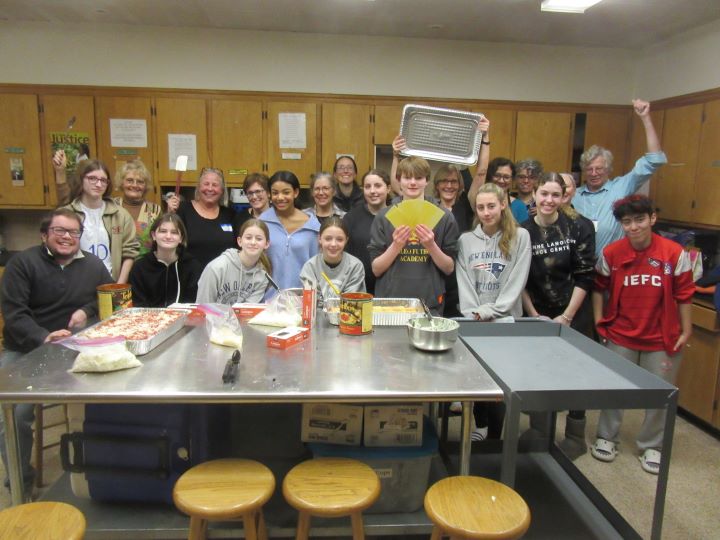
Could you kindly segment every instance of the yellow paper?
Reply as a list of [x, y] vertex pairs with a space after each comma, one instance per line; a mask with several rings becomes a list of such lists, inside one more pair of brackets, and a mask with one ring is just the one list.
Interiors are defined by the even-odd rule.
[[423, 199], [412, 199], [401, 202], [398, 206], [402, 208], [403, 215], [407, 216], [408, 225], [413, 228], [419, 224], [423, 224], [432, 230], [436, 226], [444, 214], [443, 210], [437, 206]]

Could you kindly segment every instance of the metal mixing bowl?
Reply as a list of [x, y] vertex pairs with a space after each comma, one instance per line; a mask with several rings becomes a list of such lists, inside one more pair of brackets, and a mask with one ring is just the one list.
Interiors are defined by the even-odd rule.
[[429, 351], [444, 351], [452, 348], [457, 339], [458, 335], [459, 323], [453, 320], [434, 316], [431, 322], [426, 317], [417, 317], [409, 321], [407, 325], [409, 339], [412, 345], [422, 350]]

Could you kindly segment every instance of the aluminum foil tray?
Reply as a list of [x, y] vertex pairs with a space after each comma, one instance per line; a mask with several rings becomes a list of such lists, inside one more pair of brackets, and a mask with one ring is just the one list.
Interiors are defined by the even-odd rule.
[[401, 154], [422, 157], [427, 159], [470, 166], [477, 162], [482, 136], [477, 127], [483, 115], [479, 113], [417, 105], [408, 104], [404, 106], [400, 129], [400, 133], [405, 139], [407, 147]]
[[[127, 340], [126, 345], [128, 350], [137, 356], [146, 354], [158, 346], [179, 331], [184, 325], [189, 311], [178, 309], [172, 310], [184, 312], [178, 319], [168, 326], [159, 329], [159, 331], [149, 338], [141, 340]], [[129, 314], [165, 311], [165, 308], [127, 308], [112, 315], [108, 320], [125, 316]], [[105, 321], [101, 321], [89, 328], [95, 328], [102, 325]], [[78, 336], [83, 338], [83, 331]]]
[[[405, 326], [410, 319], [423, 315], [423, 309], [420, 300], [416, 298], [375, 298], [373, 301], [373, 325], [378, 326]], [[324, 308], [328, 322], [333, 325], [338, 325], [340, 298], [330, 298], [325, 301]], [[384, 311], [375, 311], [379, 307]], [[394, 307], [398, 311], [393, 311]]]

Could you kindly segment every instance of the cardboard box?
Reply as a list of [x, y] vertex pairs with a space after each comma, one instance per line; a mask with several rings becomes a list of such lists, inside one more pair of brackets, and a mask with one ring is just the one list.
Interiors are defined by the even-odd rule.
[[364, 412], [364, 445], [369, 447], [386, 446], [421, 446], [423, 441], [423, 405], [419, 403], [400, 405], [366, 405]]
[[303, 404], [301, 438], [302, 442], [316, 442], [329, 443], [358, 446], [362, 439], [363, 417], [363, 406], [326, 403]]
[[310, 330], [302, 327], [287, 327], [267, 335], [266, 339], [266, 343], [268, 347], [279, 349], [286, 349], [308, 339], [310, 334]]
[[249, 319], [253, 317], [267, 308], [267, 304], [259, 303], [235, 303], [231, 306], [236, 315], [238, 319]]
[[316, 289], [303, 288], [302, 305], [302, 326], [306, 328], [311, 328], [315, 318], [316, 304]]

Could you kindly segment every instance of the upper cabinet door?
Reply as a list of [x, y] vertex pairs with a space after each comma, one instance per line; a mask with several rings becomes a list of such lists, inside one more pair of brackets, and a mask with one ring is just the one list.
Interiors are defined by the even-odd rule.
[[703, 108], [701, 104], [666, 109], [664, 116], [662, 147], [668, 157], [668, 163], [661, 168], [656, 182], [655, 203], [659, 210], [658, 218], [688, 222], [692, 220], [695, 178], [697, 171], [697, 161]]
[[545, 171], [569, 172], [571, 167], [571, 152], [574, 117], [573, 113], [518, 111], [517, 116], [516, 141], [514, 161], [531, 158], [540, 159]]
[[[159, 196], [159, 186], [154, 148], [153, 124], [151, 99], [144, 97], [114, 97], [100, 96], [95, 98], [95, 116], [96, 120], [99, 158], [107, 164], [111, 171], [114, 179], [116, 179], [118, 170], [128, 161], [140, 159], [151, 173], [153, 187], [148, 190], [147, 198], [157, 201]], [[116, 191], [116, 196], [121, 193]]]
[[615, 174], [624, 174], [623, 168], [626, 158], [630, 124], [631, 110], [621, 110], [623, 111], [591, 112], [586, 113], [586, 121], [584, 147], [585, 151], [593, 145], [597, 145], [608, 149], [613, 155]]
[[358, 181], [371, 167], [372, 162], [371, 151], [371, 141], [372, 137], [370, 120], [371, 106], [367, 105], [339, 104], [334, 103], [322, 105], [322, 169], [331, 172], [338, 155], [348, 155], [354, 158], [358, 168]]
[[189, 159], [186, 173], [183, 174], [182, 181], [183, 185], [195, 185], [201, 169], [210, 165], [208, 157], [208, 141], [206, 100], [202, 99], [180, 98], [157, 98], [155, 102], [157, 134], [157, 149], [158, 175], [160, 183], [172, 185], [176, 182], [177, 174], [175, 167], [177, 155], [188, 155]]
[[261, 172], [263, 167], [263, 109], [261, 101], [213, 100], [210, 104], [210, 146], [212, 166], [224, 170], [227, 185], [241, 185], [247, 175], [254, 172]]
[[391, 144], [394, 139], [399, 133], [403, 107], [402, 105], [376, 105], [374, 108], [374, 145], [384, 145]]
[[37, 95], [5, 94], [0, 99], [0, 167], [0, 206], [14, 206], [41, 207], [45, 205], [45, 185], [43, 180], [38, 105]]
[[[45, 95], [40, 98], [43, 110], [43, 118], [42, 155], [47, 176], [47, 184], [50, 188], [48, 195], [48, 204], [55, 207], [58, 203], [57, 192], [55, 188], [54, 172], [50, 159], [56, 149], [69, 145], [76, 150], [87, 144], [87, 156], [91, 158], [98, 158], [95, 124], [94, 102], [92, 96], [54, 95]], [[69, 160], [74, 160], [74, 154], [68, 153]]]
[[267, 172], [269, 176], [280, 170], [289, 170], [296, 175], [302, 186], [308, 186], [311, 174], [317, 172], [320, 165], [318, 157], [318, 105], [314, 103], [292, 102], [269, 102], [267, 106], [268, 117], [267, 130]]
[[695, 186], [695, 204], [693, 221], [704, 224], [715, 225], [720, 225], [720, 99], [705, 104], [704, 115], [698, 158], [697, 172]]

